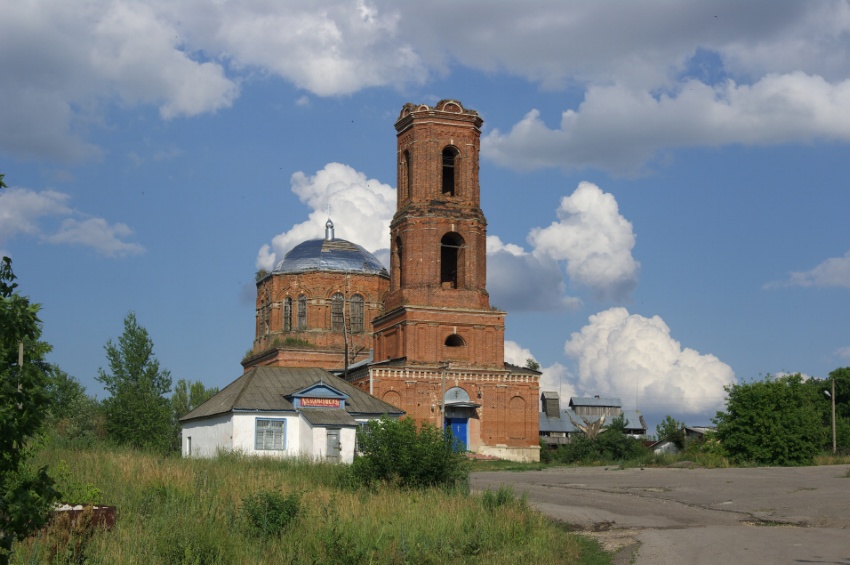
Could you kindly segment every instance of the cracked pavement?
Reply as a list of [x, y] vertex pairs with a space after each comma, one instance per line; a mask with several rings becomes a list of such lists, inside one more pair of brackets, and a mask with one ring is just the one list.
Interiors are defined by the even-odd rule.
[[850, 565], [850, 480], [847, 476], [850, 465], [816, 467], [705, 469], [672, 468], [558, 467], [540, 471], [516, 472], [480, 472], [472, 474], [472, 485], [475, 492], [510, 485], [518, 497], [525, 493], [529, 503], [551, 517], [599, 539], [606, 547], [617, 551], [616, 563], [641, 565], [733, 563], [737, 564], [824, 563]]

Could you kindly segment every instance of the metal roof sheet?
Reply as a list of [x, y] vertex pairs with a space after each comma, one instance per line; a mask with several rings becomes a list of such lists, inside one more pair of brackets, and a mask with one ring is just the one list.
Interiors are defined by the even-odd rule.
[[329, 408], [301, 408], [299, 411], [310, 424], [314, 426], [338, 426], [355, 427], [359, 425], [357, 421], [345, 410]]
[[547, 417], [545, 412], [539, 412], [539, 432], [558, 432], [575, 433], [580, 431], [570, 419], [570, 415], [579, 422], [582, 422], [570, 409], [563, 409], [558, 417]]
[[639, 410], [624, 410], [622, 415], [624, 419], [626, 429], [631, 430], [642, 430], [645, 432], [647, 428], [644, 420]]
[[313, 239], [301, 243], [288, 252], [281, 261], [276, 264], [273, 270], [273, 274], [293, 274], [314, 271], [326, 271], [369, 274], [373, 274], [389, 278], [387, 270], [374, 255], [358, 245], [342, 239]]
[[185, 421], [236, 411], [295, 411], [292, 403], [285, 398], [312, 385], [323, 382], [345, 394], [349, 397], [345, 402], [345, 409], [350, 415], [378, 416], [384, 414], [396, 416], [404, 414], [402, 410], [374, 397], [326, 371], [318, 368], [260, 367], [255, 367], [242, 375], [206, 402], [179, 419]]
[[[560, 413], [559, 417], [547, 417], [546, 412], [539, 412], [539, 430], [542, 432], [563, 432], [572, 433], [581, 431], [576, 425], [576, 423], [581, 424], [597, 422], [602, 416], [597, 415], [591, 416], [579, 416], [571, 409], [562, 409]], [[640, 412], [636, 410], [625, 410], [622, 415], [627, 430], [641, 430], [646, 431], [646, 425]], [[612, 416], [606, 416], [602, 427], [607, 428], [616, 417]]]
[[619, 398], [611, 397], [606, 398], [604, 397], [572, 397], [569, 402], [570, 406], [584, 406], [607, 407], [621, 407], [622, 403]]

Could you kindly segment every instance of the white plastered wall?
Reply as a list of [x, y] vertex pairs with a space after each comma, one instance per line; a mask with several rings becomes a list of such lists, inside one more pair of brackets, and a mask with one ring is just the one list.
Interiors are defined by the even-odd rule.
[[[234, 422], [233, 429], [233, 449], [241, 451], [246, 454], [262, 456], [279, 457], [289, 457], [299, 455], [301, 448], [299, 429], [302, 425], [301, 418], [296, 414], [280, 412], [253, 412], [249, 413], [233, 413]], [[255, 450], [256, 419], [285, 419], [285, 451]]]
[[214, 457], [219, 450], [233, 450], [232, 435], [232, 423], [231, 414], [228, 413], [199, 420], [195, 420], [183, 423], [182, 430], [182, 457]]

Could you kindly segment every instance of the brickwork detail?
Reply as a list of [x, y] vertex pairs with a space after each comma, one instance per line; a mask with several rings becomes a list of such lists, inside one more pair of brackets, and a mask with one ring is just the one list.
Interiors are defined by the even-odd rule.
[[[374, 351], [373, 363], [354, 371], [349, 378], [354, 385], [404, 410], [409, 417], [441, 427], [450, 418], [471, 451], [521, 460], [539, 460], [538, 423], [539, 374], [515, 368], [509, 370], [504, 362], [505, 312], [490, 307], [486, 284], [486, 219], [480, 207], [479, 161], [481, 117], [454, 100], [443, 100], [434, 106], [405, 104], [397, 121], [398, 205], [390, 227], [390, 279], [383, 275], [319, 271], [269, 275], [257, 282], [256, 331], [252, 352], [242, 363], [246, 369], [256, 365], [298, 366], [341, 369], [345, 362], [344, 333], [333, 329], [333, 295], [344, 295], [347, 326], [350, 330], [352, 297], [362, 297], [362, 332], [347, 333], [350, 365], [367, 358], [370, 350]], [[457, 387], [468, 399], [444, 404], [445, 391]]]
[[[468, 450], [481, 453], [497, 448], [510, 457], [514, 449], [518, 460], [539, 459], [537, 407], [539, 392], [537, 373], [513, 373], [504, 367], [505, 312], [490, 308], [486, 284], [486, 219], [480, 207], [479, 160], [481, 117], [454, 100], [444, 100], [434, 106], [406, 104], [396, 124], [398, 148], [398, 206], [390, 227], [391, 258], [389, 290], [384, 301], [384, 313], [374, 320], [376, 362], [355, 383], [360, 387], [397, 406], [416, 420], [442, 426], [445, 418], [464, 422]], [[470, 402], [442, 407], [444, 392], [452, 387], [461, 387], [469, 396]], [[385, 361], [394, 367], [380, 367]]]
[[[321, 367], [327, 369], [338, 369], [344, 366], [346, 336], [348, 341], [349, 363], [366, 359], [373, 348], [373, 338], [369, 321], [383, 313], [383, 297], [388, 287], [388, 280], [380, 275], [319, 271], [294, 274], [272, 274], [257, 282], [256, 332], [251, 355], [243, 365], [246, 370], [255, 365], [267, 365], [297, 367]], [[337, 292], [345, 296], [345, 318], [347, 333], [332, 330], [332, 298]], [[363, 318], [366, 322], [361, 332], [352, 331], [352, 299], [355, 295], [363, 298]], [[302, 296], [306, 315], [303, 323], [299, 325], [299, 300]], [[287, 324], [284, 317], [288, 312], [290, 320]]]

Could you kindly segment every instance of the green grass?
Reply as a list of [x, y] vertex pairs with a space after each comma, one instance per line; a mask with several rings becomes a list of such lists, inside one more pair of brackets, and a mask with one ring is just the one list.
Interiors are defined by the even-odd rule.
[[[250, 563], [577, 563], [601, 563], [598, 555], [606, 555], [595, 542], [564, 531], [511, 493], [499, 491], [478, 496], [438, 489], [406, 490], [385, 486], [369, 489], [354, 485], [349, 467], [299, 460], [279, 461], [228, 454], [211, 460], [186, 460], [123, 449], [99, 447], [78, 451], [49, 446], [40, 453], [38, 463], [55, 465], [64, 460], [75, 483], [99, 490], [97, 502], [118, 507], [118, 522], [111, 531], [49, 528], [15, 546], [14, 563], [82, 562], [91, 563], [177, 563], [181, 564]], [[297, 501], [298, 509], [279, 535], [259, 538], [246, 517], [245, 502], [260, 493], [274, 492]]]

